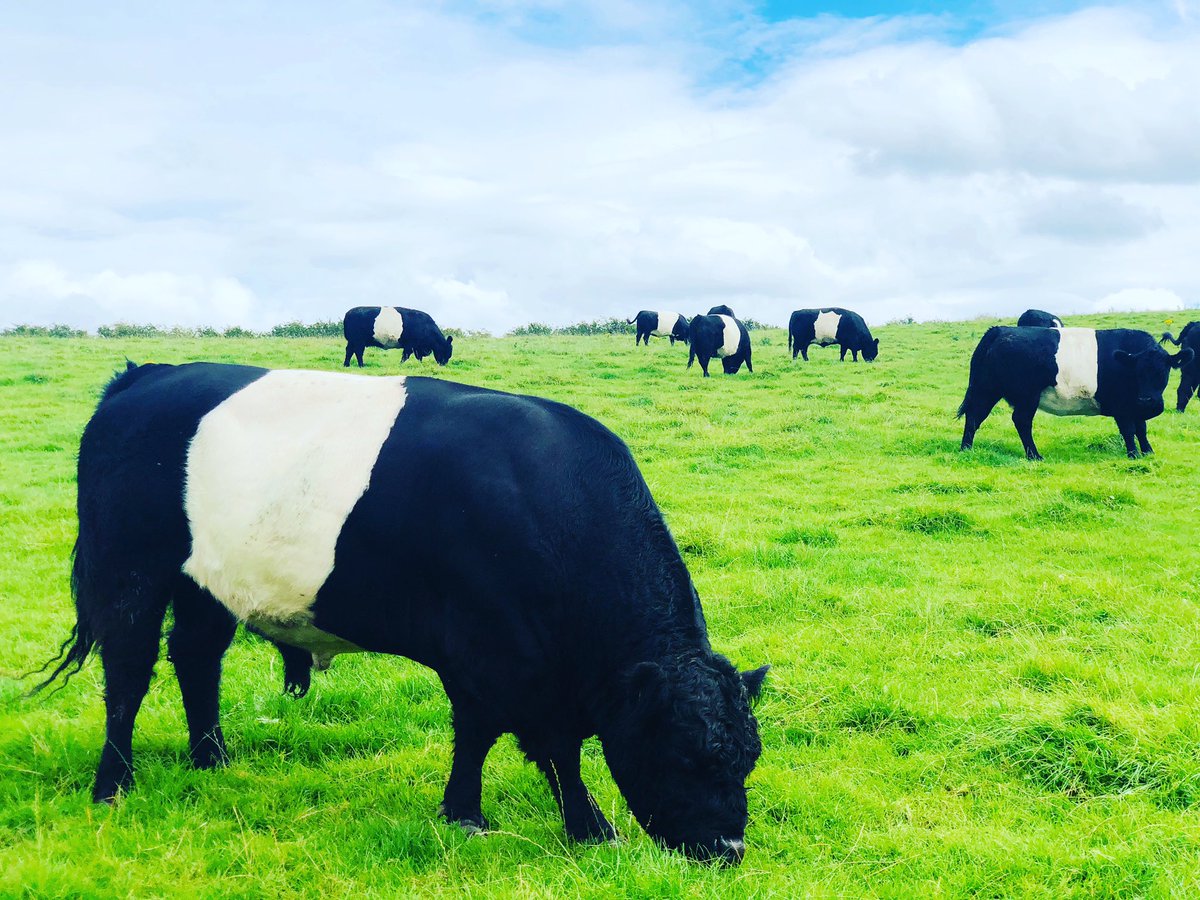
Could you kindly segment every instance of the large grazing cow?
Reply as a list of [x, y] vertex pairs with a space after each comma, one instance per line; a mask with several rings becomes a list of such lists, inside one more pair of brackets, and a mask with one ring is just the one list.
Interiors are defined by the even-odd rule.
[[708, 364], [713, 357], [720, 358], [726, 374], [736, 374], [744, 361], [749, 372], [753, 372], [751, 344], [748, 331], [743, 323], [726, 313], [694, 316], [689, 326], [690, 348], [687, 368], [691, 367], [694, 360], [699, 359], [704, 377], [709, 377]]
[[635, 346], [642, 341], [648, 346], [650, 336], [668, 336], [672, 347], [676, 340], [688, 341], [689, 326], [687, 318], [676, 312], [642, 310], [632, 319], [627, 321], [627, 325], [636, 323]]
[[1177, 412], [1184, 412], [1191, 396], [1200, 386], [1200, 321], [1193, 321], [1185, 325], [1177, 340], [1168, 332], [1163, 334], [1160, 343], [1170, 342], [1192, 350], [1194, 355], [1190, 361], [1181, 366], [1181, 378], [1177, 394]]
[[343, 367], [349, 367], [352, 358], [357, 358], [358, 367], [363, 368], [363, 352], [369, 346], [390, 349], [403, 349], [401, 363], [414, 354], [419, 361], [431, 353], [439, 365], [445, 365], [452, 356], [452, 337], [445, 336], [430, 316], [423, 311], [399, 307], [354, 307], [344, 317], [343, 331], [347, 344]]
[[796, 310], [792, 313], [789, 323], [789, 346], [794, 360], [799, 353], [807, 362], [809, 345], [815, 343], [823, 347], [833, 344], [840, 344], [840, 359], [844, 360], [846, 353], [851, 352], [854, 361], [858, 361], [858, 353], [862, 352], [864, 361], [872, 361], [877, 358], [879, 340], [873, 338], [867, 325], [859, 314], [842, 308]]
[[1029, 459], [1041, 460], [1032, 435], [1032, 421], [1037, 408], [1057, 416], [1104, 415], [1115, 419], [1130, 458], [1152, 451], [1146, 435], [1146, 422], [1163, 412], [1162, 395], [1171, 369], [1190, 362], [1193, 351], [1186, 349], [1171, 357], [1146, 332], [1126, 329], [1051, 328], [995, 326], [985, 333], [971, 359], [969, 385], [957, 415], [966, 419], [961, 449], [970, 449], [977, 429], [1001, 398], [1013, 406], [1012, 419]]
[[405, 655], [437, 671], [453, 707], [454, 755], [441, 814], [471, 831], [489, 827], [480, 806], [483, 759], [499, 735], [511, 731], [548, 780], [572, 839], [611, 840], [615, 833], [580, 779], [580, 742], [598, 734], [612, 775], [638, 821], [658, 842], [700, 858], [740, 861], [747, 818], [746, 780], [762, 749], [750, 703], [759, 692], [767, 667], [741, 674], [710, 646], [700, 602], [683, 559], [626, 445], [598, 422], [563, 404], [426, 378], [382, 377], [193, 363], [130, 366], [109, 384], [82, 437], [78, 460], [78, 532], [72, 580], [78, 616], [72, 642], [47, 684], [98, 647], [106, 684], [106, 737], [94, 785], [95, 800], [110, 801], [133, 780], [132, 731], [155, 664], [166, 609], [174, 608], [168, 648], [182, 692], [194, 765], [206, 769], [227, 759], [217, 708], [221, 661], [239, 620], [323, 663], [338, 653], [365, 651]]
[[1060, 318], [1042, 310], [1032, 309], [1027, 309], [1019, 318], [1016, 326], [1023, 327], [1063, 328], [1063, 324]]

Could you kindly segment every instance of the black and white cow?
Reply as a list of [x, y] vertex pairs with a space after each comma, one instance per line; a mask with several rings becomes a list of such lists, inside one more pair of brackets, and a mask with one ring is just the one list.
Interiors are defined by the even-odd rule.
[[689, 326], [690, 348], [687, 367], [690, 368], [695, 360], [699, 359], [704, 377], [709, 377], [708, 366], [711, 358], [720, 358], [726, 374], [736, 374], [744, 361], [749, 372], [753, 372], [751, 344], [748, 331], [743, 323], [726, 313], [694, 316]]
[[1022, 327], [1031, 327], [1060, 328], [1064, 327], [1060, 318], [1042, 310], [1032, 309], [1027, 309], [1019, 318], [1017, 322], [1017, 326]]
[[1126, 329], [1051, 328], [994, 326], [985, 333], [971, 359], [969, 385], [957, 415], [966, 419], [961, 449], [970, 449], [977, 429], [1001, 398], [1013, 406], [1012, 418], [1029, 459], [1041, 460], [1032, 436], [1032, 422], [1037, 409], [1059, 416], [1104, 415], [1115, 419], [1130, 458], [1152, 451], [1146, 435], [1146, 422], [1163, 412], [1162, 395], [1171, 369], [1190, 362], [1193, 353], [1186, 349], [1171, 357], [1146, 332]]
[[1177, 412], [1183, 413], [1191, 397], [1200, 385], [1200, 321], [1193, 321], [1186, 324], [1177, 340], [1168, 332], [1163, 334], [1160, 343], [1170, 341], [1176, 345], [1190, 349], [1194, 352], [1192, 359], [1181, 366], [1181, 378], [1177, 394]]
[[672, 347], [676, 340], [688, 342], [688, 320], [678, 312], [642, 310], [631, 320], [627, 320], [627, 324], [636, 324], [635, 346], [643, 340], [648, 347], [649, 336], [668, 336]]
[[414, 354], [419, 361], [431, 353], [439, 365], [445, 365], [452, 356], [452, 337], [445, 336], [430, 316], [423, 311], [399, 307], [355, 307], [347, 312], [344, 318], [343, 329], [347, 345], [343, 367], [349, 367], [352, 358], [357, 358], [358, 367], [363, 367], [363, 352], [368, 346], [386, 349], [403, 349], [401, 363]]
[[549, 780], [571, 838], [609, 840], [615, 833], [580, 779], [580, 742], [598, 734], [610, 769], [634, 816], [655, 840], [699, 858], [740, 861], [747, 818], [746, 779], [762, 749], [751, 707], [767, 668], [741, 674], [710, 646], [700, 602], [683, 559], [626, 445], [598, 422], [563, 404], [426, 378], [382, 377], [193, 363], [133, 366], [110, 382], [82, 437], [78, 460], [78, 531], [73, 572], [77, 627], [52, 680], [99, 648], [106, 684], [107, 732], [93, 790], [96, 801], [109, 801], [133, 782], [131, 732], [155, 665], [165, 611], [174, 609], [168, 648], [182, 692], [194, 765], [206, 769], [227, 759], [217, 710], [221, 660], [239, 620], [323, 663], [338, 653], [365, 651], [404, 655], [437, 671], [452, 704], [455, 747], [441, 814], [471, 831], [489, 827], [480, 807], [482, 762], [499, 734], [511, 731]]
[[864, 361], [874, 361], [878, 355], [878, 339], [873, 339], [870, 330], [861, 316], [855, 312], [840, 308], [796, 310], [792, 313], [789, 323], [789, 346], [794, 360], [799, 353], [808, 362], [808, 347], [813, 343], [823, 347], [835, 344], [840, 344], [840, 359], [844, 360], [846, 353], [851, 352], [854, 361], [858, 361], [858, 354], [862, 352]]

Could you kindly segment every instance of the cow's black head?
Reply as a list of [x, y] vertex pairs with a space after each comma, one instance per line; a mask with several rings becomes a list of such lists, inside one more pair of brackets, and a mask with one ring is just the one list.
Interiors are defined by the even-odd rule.
[[746, 781], [762, 750], [750, 702], [758, 696], [768, 667], [741, 674], [722, 656], [703, 651], [683, 657], [639, 664], [626, 675], [607, 727], [600, 734], [609, 767], [633, 814], [651, 837], [664, 845], [698, 859], [738, 864], [744, 852], [744, 834], [747, 821]]
[[877, 358], [879, 341], [878, 339], [872, 339], [866, 343], [862, 350], [863, 359], [867, 361], [873, 361]]
[[435, 342], [433, 354], [437, 363], [444, 366], [450, 360], [452, 353], [452, 336], [447, 336], [439, 347]]
[[1136, 406], [1138, 415], [1146, 419], [1153, 418], [1162, 413], [1164, 407], [1162, 394], [1168, 384], [1170, 368], [1179, 368], [1191, 361], [1194, 352], [1186, 348], [1173, 355], [1169, 354], [1159, 346], [1153, 345], [1134, 354], [1120, 349], [1113, 352], [1114, 361], [1131, 374], [1136, 386]]

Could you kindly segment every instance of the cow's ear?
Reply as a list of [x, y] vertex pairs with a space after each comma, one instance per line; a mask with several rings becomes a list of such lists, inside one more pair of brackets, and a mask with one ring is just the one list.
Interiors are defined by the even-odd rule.
[[875, 338], [873, 341], [875, 348], [878, 349], [879, 343], [879, 339]]
[[446, 337], [446, 343], [449, 347], [452, 343], [453, 338], [452, 335]]
[[1136, 361], [1135, 355], [1123, 350], [1115, 350], [1113, 353], [1113, 358], [1116, 362], [1126, 366], [1133, 366]]
[[1185, 348], [1178, 353], [1170, 357], [1171, 366], [1175, 368], [1181, 368], [1191, 362], [1195, 355], [1192, 348]]
[[765, 665], [757, 669], [740, 673], [749, 698], [751, 702], [757, 700], [760, 694], [766, 676], [770, 668], [770, 665]]

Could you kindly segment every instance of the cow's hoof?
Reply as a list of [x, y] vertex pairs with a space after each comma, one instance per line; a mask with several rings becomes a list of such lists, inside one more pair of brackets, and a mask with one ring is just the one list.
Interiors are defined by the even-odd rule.
[[490, 822], [480, 813], [458, 815], [447, 811], [445, 805], [441, 804], [438, 808], [438, 815], [451, 824], [459, 827], [469, 836], [484, 834], [491, 830]]

